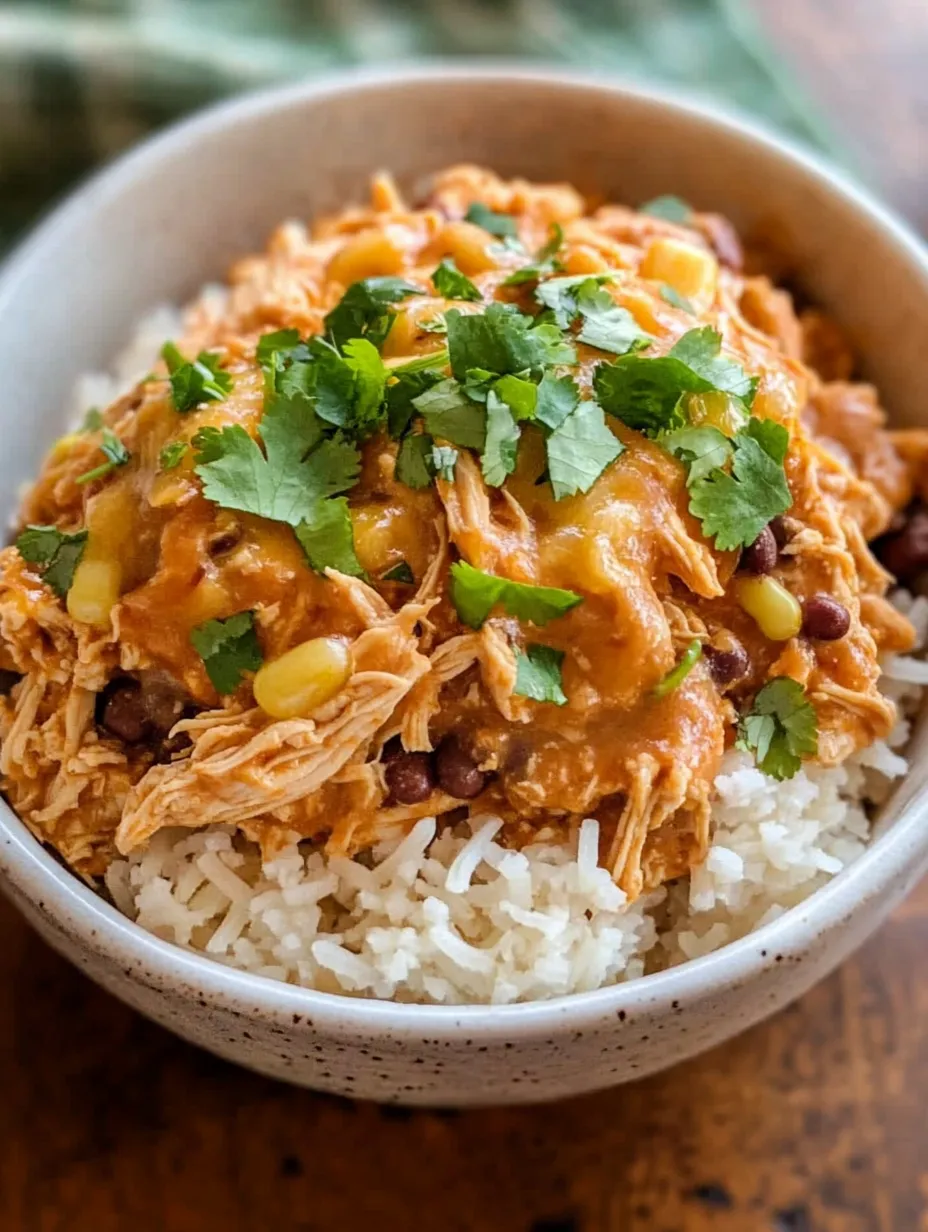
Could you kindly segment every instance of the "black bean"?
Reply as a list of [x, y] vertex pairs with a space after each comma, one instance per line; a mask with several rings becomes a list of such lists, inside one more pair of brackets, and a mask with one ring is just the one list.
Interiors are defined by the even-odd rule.
[[901, 531], [897, 534], [884, 538], [878, 546], [877, 553], [884, 566], [903, 583], [911, 582], [928, 567], [928, 509], [918, 508], [913, 511], [907, 519]]
[[439, 745], [435, 758], [438, 781], [442, 789], [450, 796], [460, 799], [471, 799], [480, 794], [485, 785], [487, 776], [478, 767], [477, 759], [463, 744], [459, 738], [453, 735], [448, 737]]
[[740, 568], [755, 574], [769, 574], [776, 565], [778, 557], [778, 548], [774, 533], [768, 525], [761, 532], [755, 541], [742, 552], [739, 564]]
[[143, 677], [140, 683], [145, 716], [148, 722], [151, 736], [165, 737], [180, 718], [185, 708], [184, 697], [172, 680], [157, 676]]
[[385, 766], [384, 773], [391, 800], [400, 804], [416, 804], [428, 799], [434, 789], [434, 776], [430, 755], [424, 752], [401, 752], [390, 759]]
[[851, 618], [848, 609], [829, 595], [820, 593], [812, 596], [804, 601], [802, 632], [811, 639], [831, 641], [843, 638], [849, 630]]
[[748, 653], [738, 640], [729, 635], [724, 646], [720, 647], [708, 643], [703, 645], [703, 656], [706, 660], [711, 677], [718, 686], [722, 687], [741, 679], [747, 674], [750, 665]]
[[110, 682], [99, 696], [98, 704], [98, 723], [108, 731], [126, 743], [135, 744], [144, 741], [149, 735], [149, 725], [139, 682], [130, 678], [124, 677]]
[[772, 533], [778, 549], [782, 549], [789, 541], [791, 536], [786, 520], [782, 515], [776, 515], [767, 526]]

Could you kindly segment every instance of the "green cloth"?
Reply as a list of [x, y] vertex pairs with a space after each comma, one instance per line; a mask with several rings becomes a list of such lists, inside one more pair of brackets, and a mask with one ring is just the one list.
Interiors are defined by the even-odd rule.
[[5, 244], [79, 177], [150, 131], [196, 107], [240, 90], [319, 75], [345, 65], [388, 64], [439, 56], [508, 57], [673, 83], [749, 109], [806, 140], [823, 142], [822, 130], [747, 18], [744, 0], [54, 0], [21, 4], [0, 2], [0, 246]]

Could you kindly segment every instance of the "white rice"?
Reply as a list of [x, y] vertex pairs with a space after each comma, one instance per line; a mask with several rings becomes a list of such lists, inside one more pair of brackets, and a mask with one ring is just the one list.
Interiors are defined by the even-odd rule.
[[[928, 664], [910, 657], [888, 656], [881, 687], [899, 706], [900, 717], [892, 733], [835, 769], [809, 764], [782, 784], [763, 775], [743, 752], [726, 753], [716, 783], [712, 840], [706, 859], [690, 876], [630, 904], [598, 861], [599, 823], [585, 819], [568, 846], [543, 833], [529, 846], [513, 852], [495, 841], [501, 820], [486, 816], [441, 829], [432, 818], [421, 819], [400, 843], [380, 845], [360, 860], [326, 856], [308, 843], [294, 844], [261, 868], [257, 849], [225, 826], [159, 832], [145, 849], [110, 865], [105, 884], [118, 908], [156, 935], [245, 971], [323, 991], [404, 1001], [502, 1004], [591, 990], [708, 953], [773, 919], [808, 896], [861, 855], [869, 836], [868, 804], [883, 802], [908, 765], [904, 755], [912, 715], [928, 682]], [[143, 374], [163, 341], [179, 332], [177, 313], [161, 310], [147, 318], [111, 377], [86, 377], [78, 390], [81, 413], [93, 404], [104, 406]], [[920, 646], [928, 635], [928, 600], [899, 591], [894, 599], [916, 627]]]

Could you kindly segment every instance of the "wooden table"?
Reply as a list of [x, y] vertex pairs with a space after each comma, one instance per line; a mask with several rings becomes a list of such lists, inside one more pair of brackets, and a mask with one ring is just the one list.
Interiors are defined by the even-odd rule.
[[[287, 1088], [239, 1071], [185, 1045], [108, 998], [45, 948], [5, 903], [0, 905], [0, 996], [0, 1230], [6, 1232], [276, 1232], [414, 1228], [497, 1232], [924, 1232], [928, 1227], [928, 1113], [928, 883], [854, 960], [791, 1009], [731, 1044], [669, 1073], [613, 1092], [546, 1108], [454, 1114], [412, 1113], [351, 1104]], [[793, 57], [797, 72], [892, 198], [924, 226], [928, 215], [918, 192], [926, 180], [928, 5], [882, 0], [876, 21], [873, 0], [756, 0], [762, 16]]]

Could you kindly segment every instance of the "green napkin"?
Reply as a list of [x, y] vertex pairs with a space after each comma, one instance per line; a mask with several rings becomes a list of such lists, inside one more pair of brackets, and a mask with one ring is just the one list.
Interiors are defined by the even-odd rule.
[[806, 140], [827, 145], [822, 127], [750, 22], [743, 0], [48, 0], [44, 3], [0, 4], [0, 246], [6, 243], [76, 179], [155, 128], [209, 101], [244, 89], [315, 76], [348, 64], [387, 64], [439, 56], [502, 57], [541, 61], [688, 87], [755, 112]]

